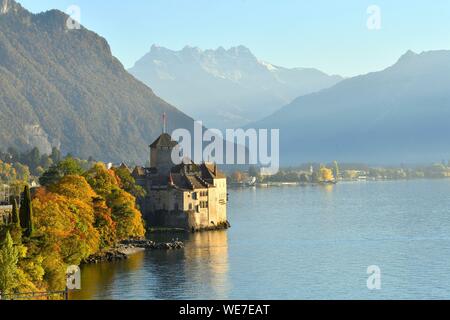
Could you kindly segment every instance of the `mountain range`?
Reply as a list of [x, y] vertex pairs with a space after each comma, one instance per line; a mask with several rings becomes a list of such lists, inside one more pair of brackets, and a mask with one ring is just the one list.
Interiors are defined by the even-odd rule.
[[68, 16], [57, 9], [38, 14], [31, 13], [12, 0], [0, 0], [0, 148], [5, 149], [11, 145], [24, 151], [36, 145], [43, 152], [49, 152], [53, 146], [60, 147], [63, 152], [86, 158], [90, 156], [104, 161], [145, 163], [148, 158], [148, 146], [162, 131], [162, 114], [168, 114], [170, 131], [176, 128], [193, 129], [193, 119], [159, 97], [163, 97], [212, 127], [236, 127], [252, 121], [247, 127], [280, 129], [280, 152], [282, 165], [306, 162], [326, 162], [331, 161], [394, 164], [438, 161], [450, 159], [450, 51], [407, 52], [393, 65], [383, 70], [346, 79], [328, 75], [313, 69], [287, 69], [260, 61], [245, 47], [204, 51], [189, 47], [177, 52], [156, 46], [129, 71], [155, 88], [155, 92], [128, 72], [113, 55], [106, 40], [83, 27], [78, 30], [69, 30], [66, 24]]
[[148, 146], [162, 131], [161, 118], [164, 112], [168, 115], [169, 129], [180, 128], [192, 128], [193, 120], [189, 117], [155, 95], [152, 90], [129, 74], [118, 60], [111, 54], [111, 50], [106, 40], [83, 27], [79, 29], [68, 29], [66, 24], [68, 16], [61, 11], [53, 10], [38, 14], [31, 13], [12, 0], [1, 0], [0, 8], [0, 147], [4, 149], [11, 146], [24, 150], [37, 145], [42, 152], [48, 152], [53, 146], [60, 147], [63, 152], [86, 158], [92, 156], [99, 160], [108, 161], [130, 161], [144, 164], [148, 157]]
[[418, 54], [409, 50], [393, 65], [384, 70], [347, 79], [330, 88], [298, 98], [272, 115], [249, 126], [259, 128], [281, 128], [280, 140], [282, 160], [285, 164], [312, 161], [357, 161], [369, 163], [416, 163], [447, 160], [450, 156], [450, 51], [431, 51]]
[[202, 50], [198, 48], [187, 46], [179, 51], [173, 51], [163, 47], [153, 45], [148, 53], [135, 63], [129, 72], [149, 86], [161, 97], [177, 106], [183, 111], [192, 116], [197, 120], [202, 120], [207, 126], [215, 128], [236, 128], [257, 120], [269, 115], [299, 96], [318, 91], [332, 86], [343, 79], [339, 76], [330, 76], [318, 70], [310, 68], [296, 68], [290, 69], [277, 66], [260, 60], [247, 48], [243, 46], [233, 47], [227, 50], [221, 47], [216, 50]]

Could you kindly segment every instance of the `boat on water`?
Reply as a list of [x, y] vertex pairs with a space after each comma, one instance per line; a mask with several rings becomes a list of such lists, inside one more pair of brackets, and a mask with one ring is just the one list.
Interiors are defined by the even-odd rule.
[[336, 185], [337, 183], [337, 181], [335, 180], [329, 180], [327, 181], [323, 181], [319, 182], [319, 184], [324, 185]]
[[246, 187], [252, 187], [256, 186], [257, 181], [256, 177], [251, 177], [241, 182], [234, 182], [230, 183], [230, 186], [233, 187], [243, 188]]

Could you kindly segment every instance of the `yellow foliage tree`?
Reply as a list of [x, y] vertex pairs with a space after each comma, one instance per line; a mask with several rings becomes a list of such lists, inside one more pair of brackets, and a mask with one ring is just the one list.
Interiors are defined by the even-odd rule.
[[107, 206], [111, 209], [112, 218], [116, 225], [116, 235], [118, 240], [122, 240], [135, 237], [143, 237], [145, 234], [145, 228], [140, 211], [136, 207], [136, 199], [131, 194], [120, 188], [120, 180], [113, 170], [108, 170], [103, 163], [98, 163], [83, 175], [97, 194], [101, 195], [106, 201]]
[[45, 237], [47, 244], [52, 247], [54, 251], [59, 253], [64, 263], [78, 265], [81, 261], [99, 250], [99, 233], [94, 227], [94, 211], [93, 206], [88, 204], [77, 198], [71, 198], [58, 194], [45, 191], [42, 189], [36, 193], [33, 203], [35, 224], [36, 233]]
[[334, 181], [334, 177], [333, 173], [331, 169], [325, 167], [321, 167], [319, 173], [319, 178], [320, 182], [327, 182]]
[[113, 188], [119, 187], [119, 181], [114, 171], [112, 170], [108, 170], [103, 163], [96, 163], [93, 167], [84, 174], [84, 176], [89, 184], [95, 191], [99, 195], [106, 199], [111, 192]]
[[116, 223], [116, 232], [119, 240], [123, 240], [128, 238], [143, 237], [145, 234], [145, 230], [141, 212], [135, 208], [135, 197], [121, 189], [117, 188], [113, 188], [112, 192], [107, 196], [107, 203], [111, 210], [113, 219]]

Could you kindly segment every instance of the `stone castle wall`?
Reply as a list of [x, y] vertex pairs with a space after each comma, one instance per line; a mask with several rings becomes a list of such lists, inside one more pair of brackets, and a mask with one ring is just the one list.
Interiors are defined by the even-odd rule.
[[202, 212], [198, 213], [193, 211], [188, 212], [178, 211], [157, 211], [155, 212], [150, 212], [145, 215], [147, 223], [150, 227], [157, 227], [175, 229], [182, 229], [188, 231], [197, 231], [210, 230], [223, 229], [228, 228], [228, 221], [223, 221], [217, 222], [213, 224], [209, 222], [210, 218], [206, 212]]
[[[220, 206], [218, 203], [219, 190], [215, 188], [202, 190], [208, 192], [208, 196], [202, 196], [199, 190], [191, 192], [172, 189], [154, 190], [150, 190], [145, 199], [139, 199], [139, 205], [144, 217], [149, 227], [174, 228], [190, 231], [216, 229], [227, 225], [226, 210], [226, 204]], [[200, 202], [208, 202], [208, 208], [202, 208]], [[195, 198], [193, 193], [197, 193]]]

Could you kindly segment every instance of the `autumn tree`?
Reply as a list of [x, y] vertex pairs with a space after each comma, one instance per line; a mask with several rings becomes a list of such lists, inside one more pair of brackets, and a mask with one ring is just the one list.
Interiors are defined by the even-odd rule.
[[99, 233], [100, 241], [100, 248], [107, 248], [115, 244], [117, 240], [116, 229], [116, 224], [112, 217], [111, 209], [106, 205], [106, 201], [100, 197], [98, 197], [93, 199], [94, 213], [95, 217], [94, 226]]
[[131, 173], [128, 169], [123, 167], [118, 167], [120, 168], [113, 168], [113, 170], [118, 178], [118, 182], [120, 187], [137, 198], [141, 198], [145, 197], [146, 193], [144, 189], [141, 186], [137, 185], [135, 180]]
[[118, 240], [123, 240], [132, 237], [141, 237], [145, 235], [145, 229], [141, 214], [136, 207], [136, 198], [131, 194], [120, 188], [120, 179], [113, 170], [108, 170], [105, 165], [101, 163], [98, 163], [84, 174], [88, 182], [96, 192], [106, 200], [106, 204], [111, 210], [111, 214], [116, 226], [116, 233]]
[[118, 178], [113, 170], [108, 170], [103, 163], [96, 163], [91, 169], [84, 173], [83, 175], [94, 190], [96, 192], [105, 199], [106, 199], [113, 189], [119, 187], [119, 182]]
[[235, 171], [232, 176], [232, 178], [234, 182], [238, 182], [238, 183], [243, 181], [244, 177], [243, 173], [240, 171]]
[[116, 223], [116, 228], [117, 238], [120, 240], [137, 237], [143, 237], [145, 234], [145, 229], [141, 214], [136, 208], [135, 203], [136, 199], [130, 194], [119, 188], [113, 188], [107, 199], [107, 204], [111, 209], [113, 219]]
[[322, 166], [319, 171], [319, 181], [322, 182], [327, 182], [334, 181], [334, 178], [332, 170], [328, 168]]
[[63, 195], [46, 191], [42, 189], [37, 192], [33, 202], [35, 212], [36, 228], [36, 232], [43, 236], [47, 245], [57, 252], [65, 264], [79, 264], [81, 261], [97, 251], [99, 247], [99, 236], [98, 232], [94, 227], [94, 211], [92, 206], [78, 198], [69, 198]]

